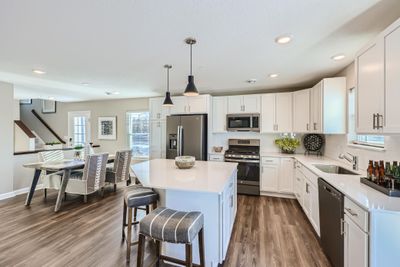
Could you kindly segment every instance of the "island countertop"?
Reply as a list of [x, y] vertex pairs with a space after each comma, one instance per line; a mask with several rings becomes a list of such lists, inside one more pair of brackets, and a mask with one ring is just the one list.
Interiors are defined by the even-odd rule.
[[175, 164], [175, 161], [171, 159], [154, 159], [151, 160], [131, 165], [131, 169], [143, 185], [144, 186], [159, 189], [166, 189], [199, 192], [222, 193], [232, 173], [237, 171], [237, 163], [225, 162], [201, 161], [196, 161], [195, 166], [190, 169], [178, 169]]

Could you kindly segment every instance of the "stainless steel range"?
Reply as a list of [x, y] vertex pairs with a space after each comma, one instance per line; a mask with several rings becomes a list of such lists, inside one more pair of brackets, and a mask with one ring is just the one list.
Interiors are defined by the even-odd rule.
[[237, 188], [238, 194], [260, 195], [260, 156], [259, 152], [260, 148], [260, 141], [257, 139], [229, 139], [229, 149], [225, 153], [225, 162], [238, 162]]

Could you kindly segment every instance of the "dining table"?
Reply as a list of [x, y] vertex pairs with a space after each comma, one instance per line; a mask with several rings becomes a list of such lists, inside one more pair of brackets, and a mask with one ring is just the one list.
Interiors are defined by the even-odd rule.
[[[79, 159], [66, 159], [59, 161], [37, 162], [24, 164], [23, 166], [27, 168], [32, 168], [35, 170], [30, 189], [26, 198], [25, 206], [30, 206], [32, 199], [34, 194], [42, 171], [46, 171], [46, 173], [51, 173], [62, 172], [62, 179], [60, 188], [58, 194], [56, 204], [54, 210], [56, 213], [60, 210], [64, 196], [67, 185], [72, 171], [74, 170], [83, 169], [85, 165], [85, 160]], [[108, 159], [108, 163], [114, 162], [115, 155], [109, 155]]]

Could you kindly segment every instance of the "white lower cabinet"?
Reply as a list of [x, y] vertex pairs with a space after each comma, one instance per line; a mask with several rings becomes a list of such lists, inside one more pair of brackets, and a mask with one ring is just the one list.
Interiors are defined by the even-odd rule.
[[223, 219], [222, 228], [223, 242], [222, 246], [224, 258], [227, 252], [230, 240], [230, 238], [234, 223], [236, 211], [236, 200], [237, 202], [236, 196], [237, 194], [235, 190], [236, 179], [233, 176], [232, 178], [223, 192], [222, 201], [222, 221]]
[[369, 241], [368, 234], [363, 231], [346, 213], [344, 219], [344, 267], [351, 267], [355, 266], [360, 267], [368, 267], [368, 243]]
[[318, 190], [317, 179], [316, 175], [309, 171], [305, 166], [298, 162], [295, 163], [296, 167], [294, 183], [294, 192], [297, 199], [302, 207], [304, 212], [307, 216], [314, 229], [319, 237], [320, 233], [319, 212], [319, 203]]
[[294, 161], [292, 158], [281, 158], [263, 157], [261, 165], [261, 191], [266, 192], [288, 194], [292, 194], [293, 192]]

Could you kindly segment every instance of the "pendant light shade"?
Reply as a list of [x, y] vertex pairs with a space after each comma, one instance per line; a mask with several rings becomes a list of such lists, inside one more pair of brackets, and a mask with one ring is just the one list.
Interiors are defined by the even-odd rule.
[[168, 107], [168, 106], [172, 106], [174, 105], [171, 98], [169, 88], [169, 70], [173, 67], [170, 65], [164, 65], [164, 69], [165, 67], [167, 70], [167, 89], [165, 97], [163, 104], [163, 106]]
[[188, 77], [188, 85], [187, 85], [185, 90], [184, 93], [185, 96], [195, 96], [199, 95], [199, 93], [194, 83], [194, 77], [192, 73], [192, 45], [196, 43], [196, 40], [193, 38], [188, 38], [184, 41], [189, 45], [190, 45], [190, 74]]

